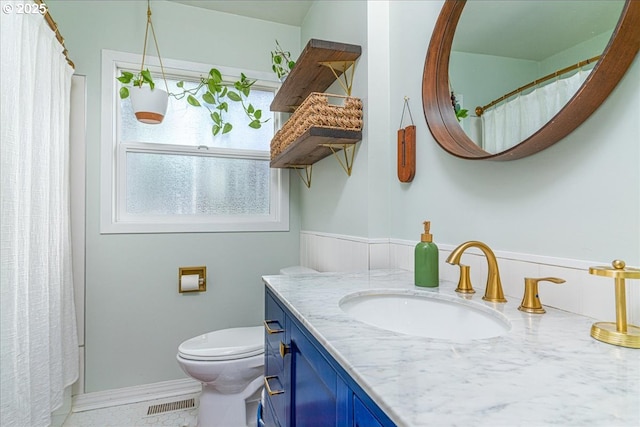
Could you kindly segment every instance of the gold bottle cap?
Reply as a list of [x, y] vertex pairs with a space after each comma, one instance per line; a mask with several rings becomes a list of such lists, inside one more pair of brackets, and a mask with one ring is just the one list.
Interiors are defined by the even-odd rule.
[[425, 221], [424, 223], [423, 221], [424, 227], [424, 233], [421, 234], [421, 242], [432, 242], [432, 238], [433, 240], [432, 234], [429, 233], [430, 229], [430, 221]]
[[627, 268], [625, 262], [622, 260], [614, 260], [611, 267], [607, 266], [598, 266], [589, 268], [589, 273], [595, 275], [614, 278], [631, 279], [640, 279], [640, 269], [631, 268]]

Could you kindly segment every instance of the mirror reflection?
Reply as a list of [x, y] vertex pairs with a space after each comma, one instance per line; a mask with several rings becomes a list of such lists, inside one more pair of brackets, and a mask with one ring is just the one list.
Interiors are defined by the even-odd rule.
[[449, 65], [450, 88], [452, 93], [452, 103], [461, 126], [469, 138], [489, 153], [499, 153], [525, 140], [552, 119], [580, 88], [609, 42], [624, 5], [624, 0], [584, 1], [564, 0], [507, 2], [500, 0], [468, 0], [455, 31]]

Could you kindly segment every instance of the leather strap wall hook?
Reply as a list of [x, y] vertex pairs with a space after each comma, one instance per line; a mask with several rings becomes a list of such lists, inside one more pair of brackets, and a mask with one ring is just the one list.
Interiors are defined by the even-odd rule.
[[[416, 130], [408, 102], [409, 98], [404, 96], [404, 105], [401, 117], [400, 128], [397, 134], [397, 174], [400, 182], [411, 182], [415, 176], [416, 164]], [[402, 126], [405, 110], [407, 111], [411, 120], [411, 125], [402, 128]]]

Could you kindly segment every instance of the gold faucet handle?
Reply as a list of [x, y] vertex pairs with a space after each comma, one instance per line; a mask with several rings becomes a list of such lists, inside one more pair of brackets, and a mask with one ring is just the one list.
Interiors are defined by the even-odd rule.
[[529, 313], [542, 314], [546, 312], [542, 307], [538, 293], [538, 283], [542, 281], [547, 281], [558, 284], [565, 283], [564, 279], [552, 277], [546, 277], [542, 278], [525, 278], [525, 290], [521, 305], [517, 308], [521, 311]]
[[460, 293], [467, 294], [471, 294], [476, 293], [472, 286], [470, 276], [470, 266], [467, 265], [459, 264], [460, 270], [460, 274], [459, 281], [457, 287], [455, 291]]

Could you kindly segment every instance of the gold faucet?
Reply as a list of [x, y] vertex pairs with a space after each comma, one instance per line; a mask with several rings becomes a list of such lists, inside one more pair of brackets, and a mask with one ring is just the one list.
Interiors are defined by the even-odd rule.
[[539, 296], [538, 287], [538, 283], [542, 281], [547, 281], [558, 284], [565, 283], [564, 279], [552, 277], [546, 277], [542, 278], [525, 278], [525, 290], [523, 298], [518, 310], [529, 313], [542, 314], [546, 312], [542, 306]]
[[[481, 299], [493, 302], [508, 302], [504, 297], [496, 257], [492, 250], [484, 243], [477, 241], [469, 241], [460, 245], [452, 251], [446, 262], [453, 265], [460, 265], [460, 259], [464, 251], [471, 247], [479, 248], [484, 254], [488, 263], [488, 273], [485, 294]], [[468, 274], [464, 275], [461, 274], [460, 280], [457, 291], [467, 293], [472, 288]]]

